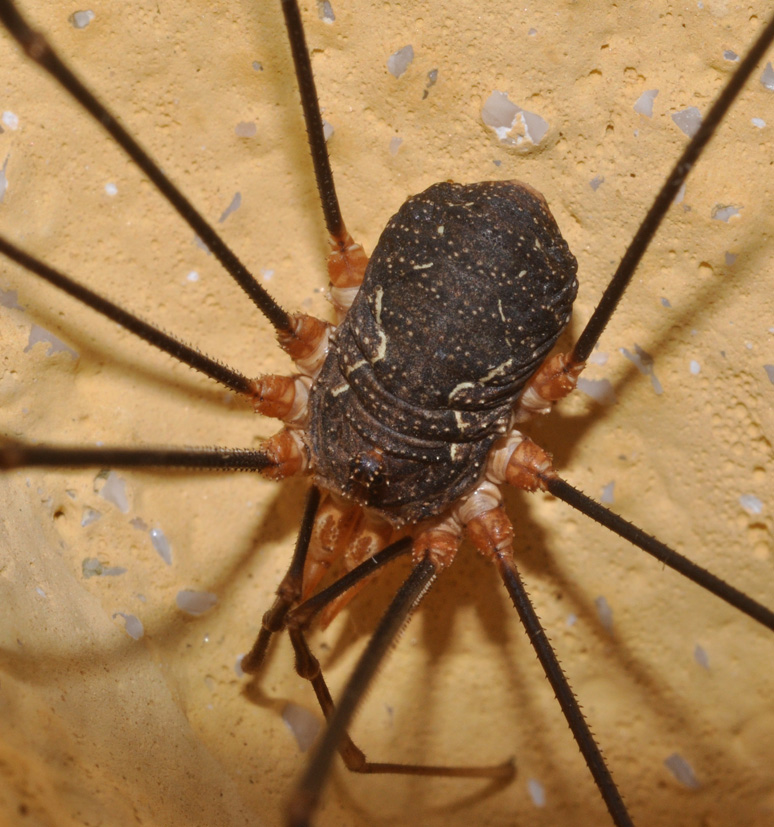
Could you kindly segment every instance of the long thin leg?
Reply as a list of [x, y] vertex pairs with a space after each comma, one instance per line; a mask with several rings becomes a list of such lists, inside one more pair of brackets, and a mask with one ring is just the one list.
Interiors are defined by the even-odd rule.
[[481, 554], [496, 565], [543, 669], [553, 689], [560, 706], [615, 824], [621, 827], [632, 824], [631, 820], [623, 801], [559, 663], [555, 653], [529, 599], [513, 558], [513, 527], [503, 507], [499, 504], [491, 509], [481, 511], [472, 517], [466, 525], [466, 534]]
[[31, 59], [44, 69], [111, 135], [194, 231], [261, 311], [278, 331], [290, 331], [292, 326], [291, 318], [253, 277], [238, 258], [203, 217], [166, 176], [159, 166], [106, 108], [59, 57], [41, 33], [33, 30], [19, 12], [12, 0], [0, 0], [0, 21], [17, 41]]
[[325, 140], [319, 103], [301, 16], [296, 0], [281, 0], [290, 45], [294, 63], [296, 78], [299, 88], [307, 135], [318, 190], [328, 233], [332, 238], [341, 239], [347, 233], [344, 223], [336, 191]]
[[680, 188], [754, 69], [774, 40], [774, 17], [772, 17], [744, 58], [729, 82], [703, 119], [699, 129], [687, 145], [667, 178], [623, 256], [596, 309], [570, 352], [551, 355], [531, 380], [520, 402], [522, 408], [519, 422], [533, 413], [546, 413], [554, 402], [569, 394], [574, 388], [578, 377], [629, 284], [639, 263], [663, 220]]
[[[411, 551], [412, 540], [408, 536], [396, 541], [356, 567], [327, 588], [295, 608], [289, 609], [301, 592], [301, 581], [318, 499], [310, 494], [291, 565], [277, 591], [277, 598], [271, 609], [264, 615], [263, 626], [251, 651], [242, 661], [242, 669], [252, 675], [259, 671], [266, 654], [272, 636], [287, 627], [295, 653], [297, 674], [311, 683], [324, 715], [329, 721], [335, 711], [335, 706], [318, 660], [311, 651], [304, 633], [316, 616], [339, 597], [389, 563]], [[371, 762], [345, 731], [337, 748], [349, 771], [367, 774], [396, 774], [447, 777], [483, 778], [509, 780], [513, 774], [513, 764], [510, 760], [500, 765], [479, 767], [439, 765], [421, 765], [393, 762]]]
[[660, 561], [774, 632], [774, 612], [669, 547], [584, 494], [556, 475], [544, 477], [545, 490], [648, 553]]
[[103, 467], [118, 466], [128, 468], [187, 468], [240, 471], [246, 470], [259, 471], [277, 466], [271, 451], [231, 448], [113, 447], [67, 447], [48, 445], [35, 445], [0, 437], [0, 469], [5, 470], [26, 467]]
[[[506, 782], [511, 780], [514, 774], [514, 764], [512, 759], [497, 765], [487, 766], [453, 765], [423, 765], [395, 762], [379, 762], [369, 761], [364, 753], [353, 741], [345, 729], [337, 748], [349, 771], [365, 774], [393, 774], [432, 777], [481, 778]], [[326, 720], [330, 721], [335, 714], [335, 705], [324, 677], [318, 660], [312, 653], [302, 632], [296, 628], [288, 628], [296, 656], [296, 672], [302, 677], [310, 681]], [[365, 571], [362, 576], [368, 576], [371, 572]]]
[[256, 389], [256, 382], [148, 323], [74, 280], [69, 276], [30, 255], [0, 236], [0, 252], [49, 283], [125, 328], [135, 335], [181, 362], [206, 375], [238, 393], [253, 396]]
[[313, 485], [309, 492], [291, 563], [276, 592], [277, 596], [273, 605], [263, 616], [261, 630], [250, 652], [243, 657], [241, 667], [245, 673], [254, 674], [260, 669], [266, 654], [271, 639], [274, 634], [284, 628], [286, 616], [301, 594], [303, 573], [314, 523], [320, 501], [320, 489]]
[[361, 245], [354, 241], [345, 226], [336, 192], [325, 139], [318, 97], [303, 25], [297, 0], [281, 0], [300, 96], [315, 177], [331, 249], [328, 259], [328, 271], [331, 284], [330, 298], [336, 309], [340, 320], [349, 308], [363, 279], [368, 259]]
[[411, 547], [411, 537], [405, 537], [389, 545], [341, 577], [329, 586], [291, 610], [287, 617], [287, 626], [302, 630], [306, 629], [317, 616], [333, 601], [391, 561], [409, 552]]
[[[346, 753], [350, 746], [356, 751], [350, 758], [355, 761], [365, 758], [348, 737], [347, 731], [358, 706], [380, 665], [438, 573], [439, 567], [430, 555], [426, 555], [414, 568], [394, 598], [373, 634], [345, 686], [339, 703], [334, 707], [326, 686], [321, 684], [325, 695], [320, 700], [328, 719], [328, 728], [314, 750], [305, 772], [294, 792], [289, 809], [289, 824], [298, 827], [309, 824], [330, 771], [334, 755], [338, 751]], [[452, 777], [487, 778], [498, 781], [506, 781], [513, 777], [513, 763], [509, 761], [502, 764], [490, 767], [418, 766], [414, 765], [368, 762], [350, 768], [360, 772], [375, 773], [393, 773]], [[368, 561], [359, 567], [368, 566]], [[355, 569], [347, 577], [359, 570]]]
[[355, 712], [379, 666], [413, 611], [429, 588], [438, 573], [433, 561], [426, 558], [417, 564], [394, 598], [360, 658], [343, 691], [341, 698], [322, 738], [315, 747], [310, 760], [302, 777], [294, 792], [289, 811], [289, 823], [295, 827], [307, 827], [328, 777], [334, 756], [354, 716]]
[[501, 576], [539, 660], [551, 685], [571, 730], [597, 785], [614, 822], [619, 827], [626, 827], [633, 824], [623, 801], [559, 663], [525, 589], [510, 551], [497, 554], [494, 559]]
[[611, 317], [636, 268], [683, 183], [735, 99], [757, 65], [774, 40], [774, 17], [772, 17], [742, 61], [733, 76], [703, 119], [701, 126], [683, 152], [661, 189], [629, 246], [590, 320], [573, 348], [570, 361], [576, 365], [586, 361]]
[[634, 525], [587, 496], [560, 477], [553, 468], [551, 456], [530, 439], [525, 438], [518, 443], [506, 463], [500, 480], [523, 490], [533, 492], [537, 490], [547, 491], [681, 574], [707, 591], [715, 595], [774, 632], [774, 611], [767, 608]]
[[[362, 563], [324, 590], [288, 613], [286, 623], [296, 657], [296, 671], [302, 677], [310, 681], [326, 720], [331, 720], [335, 712], [335, 706], [318, 660], [310, 650], [304, 631], [315, 617], [328, 605], [357, 584], [391, 561], [410, 552], [412, 541], [408, 537], [397, 541]], [[366, 774], [396, 774], [440, 777], [497, 778], [507, 781], [513, 776], [513, 763], [509, 761], [499, 765], [482, 767], [439, 765], [421, 765], [393, 762], [377, 762], [369, 761], [363, 751], [355, 745], [346, 730], [337, 749], [350, 771]]]

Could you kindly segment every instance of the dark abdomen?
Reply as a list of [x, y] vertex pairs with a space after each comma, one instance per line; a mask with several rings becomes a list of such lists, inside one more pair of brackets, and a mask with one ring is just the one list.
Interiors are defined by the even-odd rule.
[[438, 184], [407, 200], [386, 227], [371, 258], [359, 294], [340, 327], [310, 397], [310, 445], [317, 483], [377, 510], [396, 523], [417, 522], [443, 512], [477, 482], [492, 442], [508, 429], [513, 405], [569, 320], [577, 289], [576, 262], [540, 194], [519, 182], [486, 182], [472, 185]]

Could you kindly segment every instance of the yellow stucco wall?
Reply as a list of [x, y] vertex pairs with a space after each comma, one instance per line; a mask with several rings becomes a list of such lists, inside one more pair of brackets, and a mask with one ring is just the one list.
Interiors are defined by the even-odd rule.
[[[126, 515], [95, 494], [95, 472], [20, 471], [0, 478], [0, 821], [32, 824], [273, 825], [304, 759], [280, 717], [288, 701], [315, 710], [312, 690], [293, 674], [289, 644], [279, 645], [260, 685], [248, 690], [233, 665], [248, 647], [287, 563], [303, 503], [303, 482], [274, 485], [243, 475], [124, 473], [130, 504]], [[670, 116], [692, 105], [704, 112], [733, 69], [723, 50], [741, 52], [763, 24], [767, 4], [549, 3], [336, 1], [334, 25], [320, 23], [313, 3], [304, 10], [325, 117], [336, 129], [329, 147], [347, 223], [369, 250], [403, 198], [438, 180], [524, 179], [544, 193], [579, 262], [581, 286], [573, 329], [576, 335], [685, 138]], [[774, 607], [771, 480], [774, 388], [763, 367], [773, 364], [774, 94], [759, 83], [760, 68], [662, 229], [600, 346], [608, 362], [590, 366], [587, 377], [611, 381], [619, 401], [604, 407], [579, 393], [532, 430], [570, 480], [595, 496], [614, 480], [614, 509]], [[764, 824], [774, 819], [774, 637], [549, 498], [512, 495], [508, 501], [530, 590], [638, 824]], [[221, 225], [225, 238], [254, 272], [274, 271], [268, 286], [283, 305], [324, 315], [324, 236], [280, 16], [276, 5], [192, 0], [89, 4], [96, 18], [80, 31], [67, 21], [80, 7], [27, 0], [23, 8], [133, 129], [206, 215], [215, 222], [238, 190], [243, 205]], [[354, 777], [337, 766], [319, 824], [606, 824], [605, 812], [495, 574], [466, 548], [406, 633], [362, 710], [354, 733], [373, 759], [493, 763], [515, 755], [519, 777], [507, 788], [482, 796], [480, 782]], [[0, 109], [18, 115], [18, 128], [0, 133], [0, 156], [10, 185], [0, 209], [0, 231], [81, 280], [249, 374], [288, 369], [262, 319], [123, 156], [6, 38], [1, 38]], [[277, 429], [238, 401], [4, 262], [0, 288], [15, 291], [24, 310], [2, 307], [2, 431], [70, 443], [253, 444]], [[336, 693], [402, 573], [394, 572], [313, 640]], [[550, 130], [538, 147], [507, 149], [480, 122], [481, 103], [495, 90], [548, 121]], [[213, 592], [219, 605], [198, 619], [183, 615], [174, 604], [182, 588]], [[81, 356], [27, 347], [32, 323], [51, 331]], [[619, 352], [636, 344], [652, 355], [662, 394]], [[701, 785], [694, 791], [679, 784], [662, 763], [673, 752], [689, 761]], [[386, 72], [387, 56], [410, 42], [416, 59], [400, 80]], [[120, 576], [83, 578], [82, 562], [90, 557], [128, 570]], [[148, 528], [161, 528], [174, 549], [169, 567], [151, 547]], [[146, 632], [138, 642], [127, 635], [118, 611], [139, 616]], [[633, 112], [636, 99], [658, 88], [652, 119]], [[594, 606], [603, 595], [613, 610], [613, 633], [604, 630]], [[527, 790], [530, 778], [544, 786], [547, 805], [537, 808]], [[763, 511], [750, 515], [739, 502], [742, 495], [758, 496]], [[728, 223], [711, 218], [717, 205], [740, 208]], [[235, 126], [250, 121], [258, 126], [254, 138], [237, 137]], [[99, 509], [102, 518], [82, 528], [84, 508]], [[696, 662], [697, 644], [709, 657], [709, 670]], [[439, 75], [424, 99], [428, 71]]]

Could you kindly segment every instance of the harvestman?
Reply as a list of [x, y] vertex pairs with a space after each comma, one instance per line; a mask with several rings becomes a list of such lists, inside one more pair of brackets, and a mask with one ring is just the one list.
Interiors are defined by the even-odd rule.
[[[180, 454], [170, 450], [164, 451], [166, 458], [153, 451], [135, 451], [131, 453], [108, 449], [96, 452], [81, 450], [60, 452], [48, 446], [39, 446], [35, 449], [18, 445], [8, 445], [4, 452], [6, 467], [40, 464], [114, 464], [137, 465], [160, 464], [211, 467], [240, 467], [243, 461], [266, 467], [266, 453], [260, 451], [252, 455], [244, 452], [235, 464], [233, 451], [197, 452], [193, 461], [191, 453]], [[183, 351], [180, 345], [167, 338], [162, 342], [159, 334], [144, 327], [143, 331], [147, 338], [180, 358], [237, 390], [248, 392], [253, 386], [241, 382], [239, 377], [208, 362], [196, 352]], [[306, 776], [307, 792], [311, 800], [316, 797], [316, 789], [325, 777], [319, 767], [327, 765], [325, 753], [335, 749], [337, 742], [336, 729], [343, 730], [354, 711], [356, 700], [341, 702], [340, 711], [329, 731], [334, 733], [325, 740], [310, 771]], [[633, 541], [652, 546], [651, 542], [586, 502], [552, 475], [545, 477], [538, 476], [538, 482], [560, 498], [572, 500], [587, 512], [595, 512], [598, 520], [613, 522], [621, 533]], [[722, 584], [716, 584], [715, 588], [730, 602], [746, 611], [769, 627], [773, 629], [771, 613]], [[627, 817], [603, 768], [598, 768], [598, 783], [606, 790], [607, 802], [618, 823], [627, 823]], [[248, 277], [243, 275], [244, 284], [279, 328], [287, 327], [287, 320], [279, 309], [252, 287]], [[115, 308], [109, 308], [106, 314], [139, 333], [142, 325]], [[410, 611], [417, 599], [413, 597], [404, 601], [401, 609], [391, 613], [388, 627], [402, 624], [401, 615]], [[200, 237], [204, 238], [210, 248], [217, 251], [218, 242], [194, 216], [191, 221]], [[599, 331], [592, 328], [592, 333], [588, 334], [576, 348], [580, 362], [588, 353]], [[583, 725], [578, 723], [579, 737], [587, 753], [587, 760], [594, 764], [595, 749], [585, 733]], [[674, 177], [666, 188], [661, 200], [664, 208], [671, 202], [680, 184], [680, 177]], [[44, 275], [45, 268], [22, 255], [13, 252], [9, 245], [4, 245], [7, 253]], [[513, 592], [519, 592], [511, 569], [508, 563], [503, 570], [503, 575]], [[342, 237], [342, 246], [346, 246], [342, 232], [335, 230], [336, 222], [329, 217], [329, 231]], [[364, 658], [365, 670], [371, 669], [379, 658], [372, 656]], [[749, 65], [753, 67], [765, 47], [761, 44], [759, 50], [749, 58]], [[711, 117], [705, 120], [705, 137], [709, 136], [714, 125]], [[426, 571], [417, 575], [425, 578], [415, 587], [421, 591], [431, 572]], [[313, 135], [320, 116], [306, 115], [313, 125], [310, 129]], [[318, 171], [324, 157], [324, 149], [318, 149], [316, 156]], [[711, 585], [705, 574], [697, 574], [704, 587]], [[87, 302], [93, 306], [101, 305], [101, 300], [90, 296]], [[378, 653], [378, 634], [369, 651]], [[306, 94], [306, 106], [313, 105], [314, 95]], [[332, 191], [325, 183], [322, 188], [330, 198]], [[606, 312], [610, 312], [616, 299], [610, 299]], [[155, 175], [159, 185], [164, 186], [163, 176]], [[677, 562], [676, 567], [687, 567], [686, 562]], [[57, 280], [57, 276], [49, 272], [50, 280]], [[153, 170], [145, 169], [150, 177], [154, 176]], [[295, 43], [299, 44], [300, 34], [296, 33]], [[70, 293], [77, 293], [79, 289], [70, 287]], [[182, 211], [189, 210], [188, 205], [182, 204]], [[298, 819], [303, 822], [306, 816], [302, 813]], [[656, 553], [665, 553], [658, 545]], [[650, 226], [649, 233], [655, 232], [655, 226]], [[568, 695], [564, 703], [572, 704]], [[299, 55], [303, 55], [306, 49], [299, 49]], [[228, 253], [222, 251], [222, 256], [228, 259]], [[318, 136], [318, 146], [324, 147]], [[297, 647], [305, 645], [297, 640]], [[552, 390], [550, 396], [559, 395]], [[302, 67], [303, 60], [297, 57]]]

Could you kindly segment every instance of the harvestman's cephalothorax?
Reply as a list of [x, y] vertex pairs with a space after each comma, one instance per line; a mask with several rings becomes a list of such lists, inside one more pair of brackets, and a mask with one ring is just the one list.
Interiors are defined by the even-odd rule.
[[[519, 176], [522, 177], [528, 177], [526, 176]], [[499, 755], [494, 756], [497, 757], [499, 757]], [[169, 326], [172, 327], [171, 323]]]

